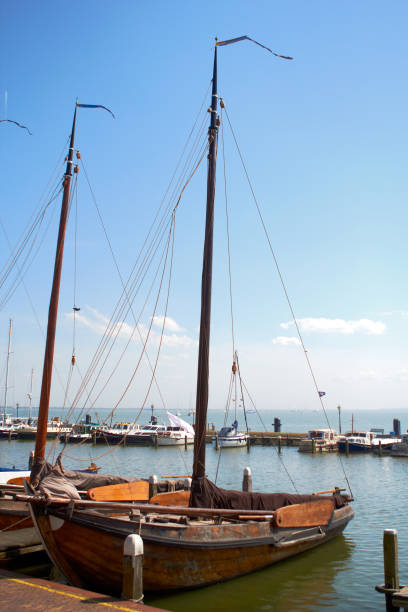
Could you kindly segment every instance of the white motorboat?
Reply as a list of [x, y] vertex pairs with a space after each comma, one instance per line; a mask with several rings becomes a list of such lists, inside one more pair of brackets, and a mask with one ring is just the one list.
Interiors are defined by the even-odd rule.
[[337, 443], [340, 437], [336, 431], [332, 429], [316, 429], [314, 430], [309, 430], [307, 438], [301, 439], [299, 445], [298, 452], [332, 452], [337, 450]]
[[157, 440], [157, 446], [177, 446], [189, 444], [194, 444], [194, 428], [188, 423], [179, 417], [167, 411], [167, 415], [170, 423], [170, 426], [163, 432], [158, 433]]

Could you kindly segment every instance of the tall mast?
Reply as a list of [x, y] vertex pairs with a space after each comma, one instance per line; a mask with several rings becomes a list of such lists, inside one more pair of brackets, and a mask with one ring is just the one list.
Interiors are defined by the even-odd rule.
[[70, 187], [72, 173], [76, 116], [77, 107], [75, 107], [74, 117], [67, 160], [66, 170], [63, 183], [63, 194], [54, 269], [52, 288], [48, 316], [47, 333], [42, 380], [38, 420], [35, 451], [34, 458], [34, 464], [44, 458], [45, 454], [48, 416], [54, 352], [61, 274], [62, 268], [65, 234], [68, 215]]
[[208, 137], [209, 143], [207, 189], [206, 220], [202, 275], [201, 298], [201, 312], [199, 345], [196, 400], [196, 419], [194, 448], [193, 481], [205, 476], [205, 440], [208, 399], [209, 360], [211, 305], [212, 275], [214, 207], [216, 172], [216, 163], [218, 128], [217, 101], [217, 48], [215, 44], [213, 73], [211, 106], [210, 110], [211, 118]]
[[10, 319], [9, 322], [9, 326], [8, 347], [6, 367], [5, 389], [4, 400], [3, 426], [5, 426], [6, 422], [7, 403], [8, 385], [9, 362], [11, 351], [11, 346], [12, 324], [12, 319]]

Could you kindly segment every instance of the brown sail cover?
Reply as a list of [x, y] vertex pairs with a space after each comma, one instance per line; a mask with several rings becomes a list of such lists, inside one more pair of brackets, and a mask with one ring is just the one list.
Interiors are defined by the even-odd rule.
[[[285, 506], [324, 499], [328, 496], [306, 495], [283, 493], [252, 493], [220, 488], [206, 478], [202, 478], [192, 481], [190, 501], [190, 507], [201, 508], [233, 509], [238, 510], [269, 510], [273, 511]], [[347, 496], [336, 494], [329, 498], [334, 500], [335, 509], [340, 508], [347, 504]]]

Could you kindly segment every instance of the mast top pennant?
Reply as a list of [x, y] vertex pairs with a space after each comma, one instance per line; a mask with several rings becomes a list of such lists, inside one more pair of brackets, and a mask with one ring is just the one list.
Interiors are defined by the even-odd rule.
[[223, 41], [217, 41], [215, 46], [224, 46], [245, 40], [251, 41], [271, 53], [275, 56], [279, 58], [289, 60], [293, 60], [293, 57], [278, 54], [269, 48], [246, 35], [239, 37]]
[[114, 119], [115, 119], [115, 116], [111, 110], [106, 107], [102, 105], [83, 104], [81, 104], [77, 102], [76, 105], [77, 107], [86, 108], [100, 108], [105, 110], [111, 114]]
[[6, 122], [14, 124], [23, 129], [26, 129], [31, 136], [32, 134], [28, 127], [21, 124], [13, 120], [7, 119], [1, 119], [0, 122]]

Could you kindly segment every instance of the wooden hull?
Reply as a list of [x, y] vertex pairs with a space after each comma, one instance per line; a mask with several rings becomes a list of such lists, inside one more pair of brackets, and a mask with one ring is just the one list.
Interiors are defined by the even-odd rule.
[[33, 504], [32, 513], [49, 556], [71, 584], [114, 595], [120, 595], [122, 582], [123, 546], [126, 536], [132, 533], [140, 533], [144, 542], [143, 587], [145, 591], [161, 591], [199, 587], [249, 573], [310, 549], [330, 540], [340, 534], [354, 515], [350, 506], [335, 510], [328, 526], [299, 529], [283, 529], [272, 527], [270, 521], [247, 521], [217, 525], [211, 521], [192, 522], [187, 525], [172, 523], [141, 523], [141, 528], [126, 517], [108, 517], [95, 512], [75, 511], [69, 521], [63, 511], [45, 510]]

